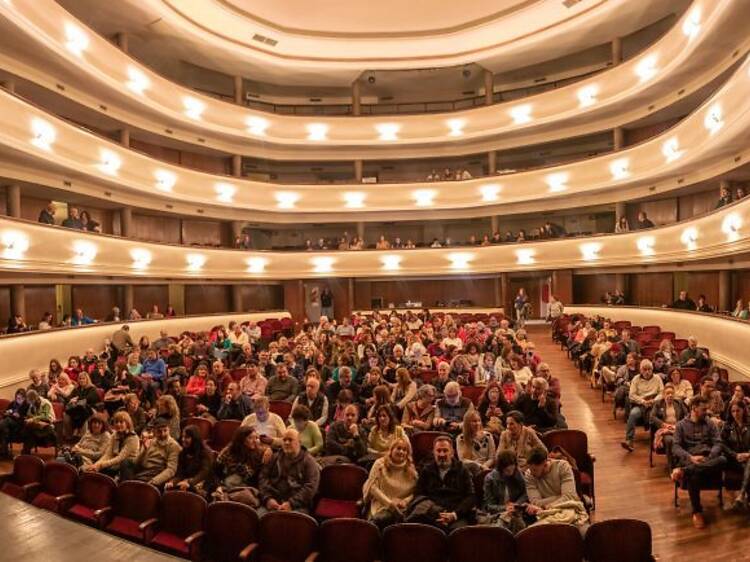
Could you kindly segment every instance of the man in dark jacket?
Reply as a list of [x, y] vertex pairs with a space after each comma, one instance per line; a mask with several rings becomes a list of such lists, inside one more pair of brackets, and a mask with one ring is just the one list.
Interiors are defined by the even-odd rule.
[[474, 517], [475, 495], [472, 477], [465, 465], [455, 458], [452, 440], [447, 436], [441, 436], [435, 439], [433, 446], [433, 460], [423, 466], [418, 479], [413, 500], [408, 508], [406, 521], [430, 524], [449, 531], [472, 523]]
[[314, 496], [317, 492], [320, 478], [320, 470], [318, 465], [310, 454], [302, 448], [298, 432], [291, 428], [286, 430], [282, 438], [282, 446], [281, 451], [275, 453], [269, 464], [265, 465], [261, 473], [259, 482], [261, 506], [258, 510], [260, 515], [270, 511], [295, 511], [307, 513], [311, 510]]
[[515, 408], [523, 414], [527, 425], [532, 427], [539, 432], [545, 432], [554, 429], [559, 425], [557, 404], [553, 397], [547, 395], [548, 384], [546, 380], [540, 377], [535, 377], [529, 383], [529, 389], [520, 396], [516, 403]]
[[361, 458], [367, 454], [367, 436], [364, 430], [358, 423], [359, 412], [356, 405], [350, 404], [344, 408], [344, 420], [337, 421], [331, 424], [326, 435], [325, 444], [325, 456], [339, 456], [346, 457], [349, 462], [355, 463]]
[[251, 398], [241, 392], [238, 383], [233, 382], [228, 385], [224, 400], [218, 411], [218, 420], [225, 420], [229, 419], [236, 420], [242, 420], [253, 412], [253, 406]]

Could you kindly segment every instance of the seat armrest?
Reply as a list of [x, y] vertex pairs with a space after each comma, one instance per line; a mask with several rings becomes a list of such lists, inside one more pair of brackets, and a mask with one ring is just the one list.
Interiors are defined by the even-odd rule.
[[110, 506], [108, 506], [94, 511], [94, 516], [96, 520], [98, 528], [104, 528], [111, 518], [113, 508]]
[[250, 559], [251, 556], [258, 547], [260, 545], [257, 543], [249, 543], [239, 554], [239, 559], [244, 562]]
[[35, 482], [36, 483], [31, 483], [21, 486], [24, 492], [24, 496], [27, 501], [31, 499], [40, 491], [41, 487], [41, 483]]
[[55, 498], [55, 499], [58, 504], [62, 509], [62, 511], [67, 511], [72, 504], [75, 499], [75, 494], [64, 494]]
[[202, 539], [206, 532], [202, 531], [198, 531], [194, 533], [193, 533], [184, 539], [185, 543], [189, 546], [191, 546], [193, 542], [198, 542]]
[[315, 562], [319, 556], [319, 552], [315, 551], [311, 553], [306, 557], [305, 562]]
[[142, 533], [143, 539], [146, 544], [150, 543], [153, 538], [154, 533], [157, 525], [158, 525], [158, 518], [151, 518], [144, 521], [139, 525], [139, 529]]

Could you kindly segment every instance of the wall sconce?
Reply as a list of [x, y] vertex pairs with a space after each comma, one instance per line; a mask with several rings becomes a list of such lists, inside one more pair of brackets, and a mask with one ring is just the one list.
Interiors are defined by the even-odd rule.
[[346, 192], [342, 195], [345, 201], [345, 206], [348, 208], [360, 208], [364, 207], [364, 201], [366, 197], [366, 192]]
[[86, 241], [80, 240], [73, 243], [73, 254], [72, 263], [78, 265], [90, 265], [94, 260], [97, 254], [97, 248], [93, 243]]
[[251, 116], [246, 119], [247, 130], [249, 134], [256, 136], [266, 136], [266, 131], [269, 126], [269, 121], [261, 117], [255, 116]]
[[515, 251], [517, 258], [517, 263], [520, 265], [533, 265], [536, 261], [535, 256], [536, 252], [532, 249], [520, 249]]
[[206, 263], [206, 257], [201, 254], [186, 254], [187, 269], [190, 271], [200, 271]]
[[145, 249], [140, 248], [136, 248], [131, 250], [130, 254], [133, 261], [132, 266], [134, 269], [141, 270], [147, 269], [150, 264], [152, 260], [152, 256], [151, 252]]
[[731, 213], [723, 219], [721, 228], [723, 233], [726, 234], [729, 242], [733, 242], [738, 240], [740, 236], [739, 232], [742, 226], [742, 220], [739, 214], [735, 213]]
[[475, 259], [475, 255], [471, 253], [465, 252], [460, 253], [452, 253], [447, 255], [447, 259], [451, 261], [450, 268], [456, 270], [465, 270], [470, 268], [470, 263]]
[[51, 151], [51, 145], [55, 142], [56, 136], [55, 128], [45, 120], [36, 117], [33, 118], [31, 123], [32, 135], [31, 144], [42, 150]]
[[171, 192], [177, 180], [177, 176], [173, 172], [166, 170], [158, 170], [154, 173], [156, 180], [156, 188], [161, 191], [166, 192]]
[[585, 243], [580, 246], [582, 257], [584, 261], [593, 261], [599, 259], [600, 255], [599, 255], [602, 245], [603, 244], [597, 243]]
[[652, 236], [645, 236], [637, 239], [637, 247], [641, 254], [645, 256], [651, 256], [655, 254], [654, 246], [655, 244], [655, 238]]
[[400, 270], [401, 266], [402, 257], [397, 255], [386, 255], [381, 257], [382, 269], [388, 271], [395, 271]]
[[335, 258], [328, 256], [319, 256], [310, 260], [310, 262], [313, 266], [313, 272], [318, 273], [328, 273], [333, 271], [333, 265], [336, 261]]
[[4, 259], [13, 260], [19, 260], [23, 258], [29, 247], [29, 238], [24, 234], [17, 231], [7, 231], [2, 234], [2, 244], [4, 248], [2, 255]]
[[252, 257], [247, 259], [247, 270], [249, 273], [258, 274], [264, 273], [266, 267], [270, 260], [260, 257]]

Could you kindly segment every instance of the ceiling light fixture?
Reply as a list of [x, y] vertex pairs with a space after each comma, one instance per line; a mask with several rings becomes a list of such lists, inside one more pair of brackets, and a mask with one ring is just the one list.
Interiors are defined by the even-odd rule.
[[237, 190], [235, 186], [231, 184], [223, 182], [220, 182], [215, 184], [214, 188], [217, 194], [217, 200], [224, 203], [231, 203]]
[[682, 243], [686, 246], [688, 250], [692, 251], [697, 248], [698, 230], [694, 227], [687, 227], [682, 233], [680, 238]]
[[65, 45], [70, 52], [79, 57], [82, 57], [84, 51], [88, 48], [90, 41], [87, 34], [77, 26], [70, 22], [66, 22], [64, 28], [66, 40]]
[[266, 267], [269, 262], [268, 258], [258, 257], [252, 257], [247, 259], [247, 269], [248, 273], [257, 274], [264, 273]]
[[184, 114], [188, 117], [195, 120], [201, 120], [202, 115], [205, 109], [205, 104], [201, 101], [195, 98], [191, 97], [184, 97], [183, 100]]
[[509, 113], [513, 120], [515, 124], [519, 125], [531, 122], [532, 118], [531, 114], [532, 108], [531, 104], [525, 104], [517, 106], [510, 109]]
[[610, 171], [614, 180], [622, 180], [627, 178], [630, 176], [629, 165], [629, 159], [625, 158], [621, 158], [614, 161], [610, 163]]
[[567, 189], [567, 183], [569, 179], [569, 173], [565, 172], [558, 172], [546, 176], [546, 182], [549, 187], [549, 191], [552, 193], [556, 193], [564, 191]]
[[206, 257], [201, 254], [187, 254], [186, 257], [187, 267], [188, 271], [200, 271], [206, 263]]
[[139, 270], [147, 269], [150, 264], [152, 260], [152, 255], [150, 251], [142, 248], [135, 248], [130, 251], [130, 253], [132, 260], [132, 268]]
[[310, 262], [313, 266], [313, 272], [318, 273], [328, 273], [333, 271], [333, 265], [336, 261], [335, 258], [328, 256], [319, 256], [310, 260]]
[[401, 129], [401, 125], [394, 123], [382, 123], [375, 126], [378, 132], [379, 136], [379, 140], [384, 141], [394, 141], [398, 140], [398, 133]]
[[680, 158], [684, 154], [685, 150], [680, 150], [679, 141], [677, 137], [673, 137], [664, 142], [662, 146], [662, 152], [666, 159], [667, 163], [670, 163]]
[[42, 150], [51, 151], [51, 145], [55, 142], [56, 136], [56, 132], [53, 126], [45, 120], [36, 117], [33, 118], [31, 123], [32, 135], [31, 144]]
[[726, 234], [729, 242], [733, 242], [738, 240], [740, 236], [739, 232], [742, 226], [742, 220], [739, 214], [733, 212], [726, 216], [723, 221], [721, 228], [723, 233]]
[[266, 136], [266, 131], [269, 126], [269, 121], [261, 117], [255, 116], [251, 116], [246, 119], [246, 124], [248, 133], [254, 136]]
[[599, 259], [599, 254], [601, 250], [602, 244], [600, 243], [585, 243], [580, 246], [582, 257], [584, 261], [593, 261]]
[[122, 164], [122, 161], [118, 154], [109, 149], [104, 148], [100, 150], [100, 162], [98, 165], [99, 170], [108, 175], [117, 175], [118, 172]]
[[171, 192], [177, 180], [177, 176], [172, 171], [160, 169], [156, 170], [154, 174], [156, 179], [156, 188], [161, 191], [166, 192]]
[[700, 31], [701, 25], [701, 17], [702, 15], [700, 6], [696, 6], [686, 17], [682, 27], [682, 31], [688, 38], [690, 40], [697, 36]]
[[449, 129], [448, 135], [452, 137], [462, 136], [466, 121], [465, 119], [450, 119], [445, 122]]
[[300, 194], [293, 192], [277, 192], [275, 195], [278, 207], [284, 209], [289, 209], [294, 208], [297, 202], [300, 198]]
[[642, 59], [636, 66], [635, 72], [640, 79], [641, 82], [646, 82], [655, 76], [658, 72], [657, 61], [658, 63], [658, 58], [656, 54], [651, 54]]
[[3, 259], [14, 260], [19, 260], [23, 258], [29, 247], [29, 238], [24, 234], [17, 231], [5, 231], [2, 235], [2, 244], [4, 248], [2, 255]]
[[88, 265], [93, 262], [97, 254], [97, 248], [93, 243], [82, 240], [74, 241], [73, 248], [73, 254], [72, 263], [78, 265]]
[[638, 239], [636, 244], [638, 249], [642, 255], [647, 256], [651, 256], [655, 254], [654, 245], [655, 247], [655, 238], [652, 236], [643, 236]]
[[502, 186], [498, 184], [487, 184], [480, 186], [479, 190], [482, 196], [482, 200], [485, 202], [490, 202], [498, 200], [499, 193], [501, 192]]
[[452, 253], [447, 255], [447, 259], [451, 261], [450, 268], [456, 270], [465, 270], [470, 268], [470, 262], [475, 259], [475, 255], [471, 253], [465, 252], [459, 253]]
[[402, 257], [397, 255], [389, 255], [381, 256], [382, 269], [388, 271], [395, 271], [400, 270], [401, 266]]
[[364, 201], [366, 198], [366, 192], [345, 192], [343, 196], [345, 203], [346, 208], [360, 208], [364, 207]]
[[327, 136], [329, 128], [327, 124], [321, 123], [312, 123], [307, 125], [308, 136], [308, 140], [315, 141], [322, 141], [327, 140]]
[[412, 195], [415, 202], [416, 206], [421, 207], [426, 207], [434, 205], [434, 197], [437, 195], [435, 190], [422, 189], [414, 191]]
[[717, 133], [724, 125], [724, 120], [722, 106], [718, 103], [714, 103], [707, 111], [704, 120], [704, 125], [711, 135]]
[[599, 90], [599, 86], [591, 84], [593, 85], [588, 85], [578, 90], [577, 95], [579, 102], [581, 108], [589, 107], [593, 105], [598, 101], [597, 97]]
[[137, 68], [131, 66], [127, 68], [128, 80], [126, 85], [130, 90], [139, 95], [143, 95], [144, 91], [150, 87], [151, 83], [149, 79], [142, 71]]
[[533, 265], [536, 261], [535, 256], [536, 252], [532, 249], [519, 249], [515, 251], [517, 258], [517, 263], [520, 265]]

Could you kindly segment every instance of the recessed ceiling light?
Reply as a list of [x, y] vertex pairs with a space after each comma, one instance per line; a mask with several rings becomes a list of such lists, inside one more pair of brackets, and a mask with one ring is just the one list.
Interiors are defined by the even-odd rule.
[[186, 254], [187, 269], [190, 271], [198, 271], [202, 269], [206, 262], [206, 257], [201, 254]]
[[553, 193], [561, 192], [567, 190], [567, 183], [569, 179], [569, 173], [565, 172], [558, 172], [546, 176], [546, 181], [549, 187], [549, 191]]
[[98, 168], [104, 173], [111, 175], [117, 175], [122, 163], [121, 159], [117, 153], [109, 149], [100, 149], [100, 161]]
[[250, 273], [259, 274], [264, 272], [266, 267], [269, 262], [268, 258], [258, 257], [252, 257], [247, 259], [247, 271]]
[[588, 85], [578, 90], [577, 95], [579, 100], [579, 104], [581, 108], [588, 107], [594, 105], [597, 101], [597, 97], [599, 90], [599, 86], [591, 84], [593, 85]]
[[480, 186], [479, 190], [482, 196], [482, 200], [486, 202], [490, 202], [498, 200], [499, 194], [502, 188], [500, 184], [487, 184]]
[[682, 28], [683, 33], [691, 40], [699, 34], [701, 26], [701, 6], [697, 6], [691, 10], [685, 18]]
[[673, 137], [665, 141], [662, 147], [662, 152], [668, 164], [680, 158], [683, 154], [685, 150], [680, 150], [679, 141], [677, 137]]
[[395, 271], [400, 270], [401, 266], [402, 257], [397, 255], [389, 255], [381, 256], [382, 269], [388, 271]]
[[654, 77], [658, 72], [657, 61], [658, 63], [658, 58], [656, 54], [651, 54], [642, 59], [636, 66], [635, 71], [641, 82], [647, 81]]
[[42, 150], [51, 151], [51, 146], [54, 142], [56, 138], [56, 132], [54, 127], [45, 120], [36, 117], [33, 118], [31, 123], [32, 135], [31, 144]]
[[5, 231], [2, 235], [2, 245], [4, 248], [2, 255], [4, 259], [13, 260], [19, 260], [23, 258], [29, 247], [29, 238], [24, 234], [17, 231]]
[[217, 194], [217, 200], [221, 202], [227, 203], [231, 203], [237, 190], [235, 186], [229, 183], [221, 182], [216, 183], [214, 187]]
[[536, 253], [534, 249], [519, 249], [515, 251], [518, 265], [530, 265], [536, 263], [535, 255]]
[[130, 253], [132, 260], [132, 268], [139, 270], [147, 269], [150, 264], [152, 260], [152, 255], [150, 251], [142, 248], [133, 248]]
[[726, 216], [723, 221], [721, 228], [723, 233], [727, 235], [728, 240], [732, 242], [739, 240], [739, 232], [742, 226], [742, 219], [738, 213], [733, 212]]
[[681, 242], [691, 251], [697, 249], [698, 230], [694, 227], [688, 227], [682, 232], [681, 237]]
[[463, 135], [463, 130], [466, 123], [466, 119], [450, 119], [445, 122], [449, 129], [449, 136], [455, 137]]
[[718, 132], [724, 125], [724, 120], [722, 106], [718, 103], [714, 103], [707, 111], [704, 120], [704, 126], [710, 133], [712, 135]]
[[88, 265], [93, 262], [97, 254], [97, 246], [88, 241], [79, 240], [74, 242], [73, 247], [73, 254], [72, 263], [78, 265]]
[[583, 260], [588, 261], [593, 261], [598, 259], [599, 255], [602, 245], [601, 243], [585, 243], [580, 246], [580, 248]]
[[614, 161], [610, 163], [610, 171], [614, 180], [620, 180], [628, 178], [630, 175], [629, 165], [630, 165], [628, 158], [622, 158]]
[[333, 265], [335, 262], [335, 258], [327, 256], [319, 256], [311, 259], [311, 263], [313, 266], [313, 272], [318, 273], [330, 273], [333, 269]]
[[465, 270], [470, 268], [470, 262], [475, 259], [475, 255], [473, 253], [463, 252], [458, 253], [452, 253], [447, 255], [447, 259], [451, 262], [450, 268], [457, 270]]
[[423, 207], [432, 206], [434, 202], [434, 198], [436, 194], [436, 190], [430, 190], [422, 189], [414, 191], [412, 195], [416, 205], [419, 207]]
[[308, 136], [308, 140], [315, 141], [322, 141], [327, 140], [327, 136], [329, 128], [327, 124], [321, 123], [312, 123], [307, 125]]
[[638, 249], [642, 255], [647, 256], [652, 256], [655, 252], [654, 248], [655, 242], [655, 238], [652, 236], [643, 236], [638, 239], [636, 243]]

